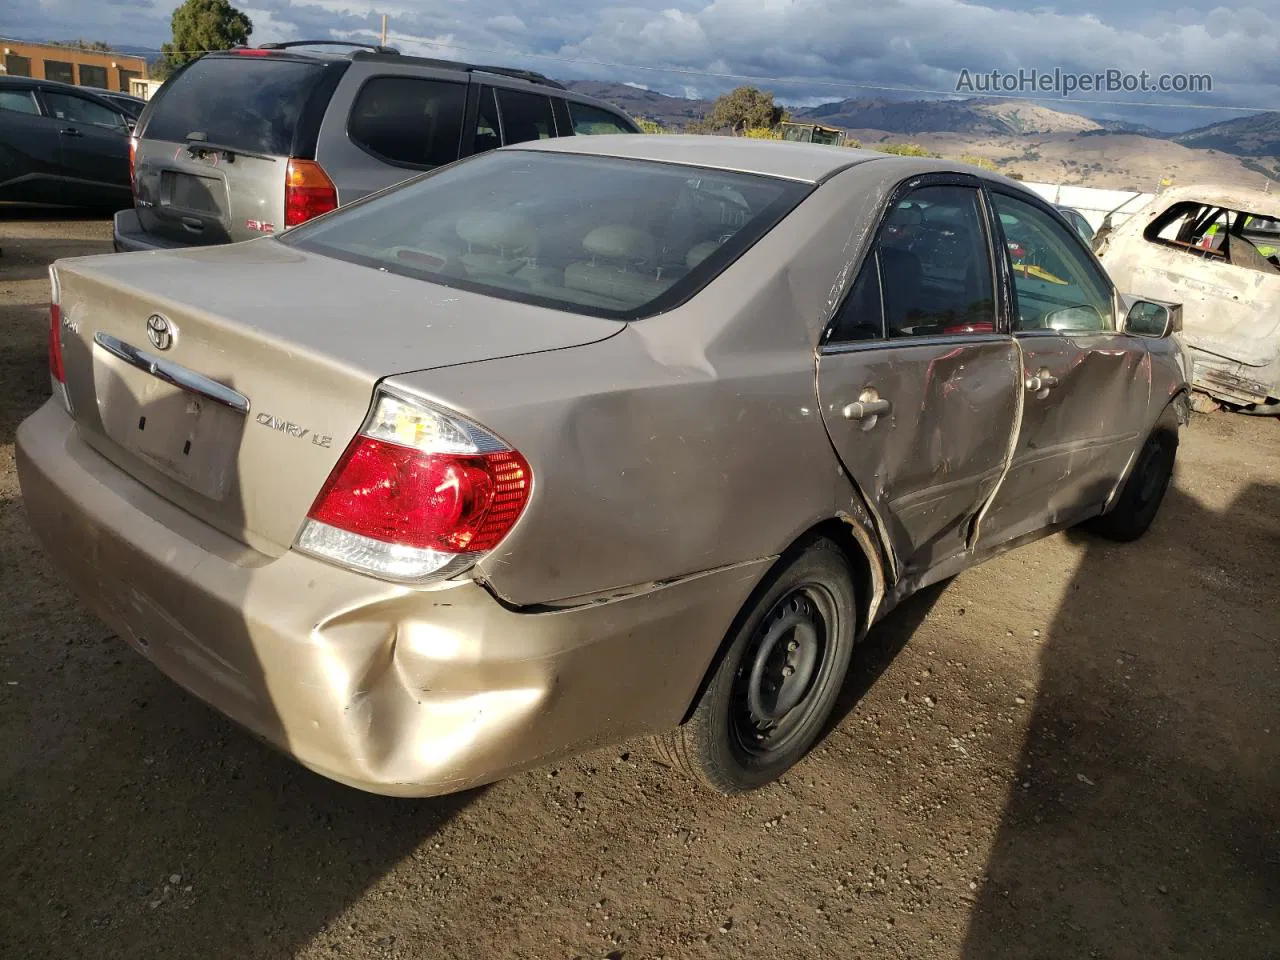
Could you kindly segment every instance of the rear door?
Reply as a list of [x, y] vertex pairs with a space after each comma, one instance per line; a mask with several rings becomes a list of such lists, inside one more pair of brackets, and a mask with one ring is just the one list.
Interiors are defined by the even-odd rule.
[[56, 119], [43, 115], [32, 85], [6, 84], [0, 91], [0, 199], [38, 203], [60, 203], [62, 194], [60, 125]]
[[345, 63], [331, 63], [313, 57], [281, 55], [255, 56], [227, 54], [203, 57], [169, 80], [143, 118], [136, 161], [138, 214], [143, 229], [157, 237], [188, 245], [219, 244], [247, 239], [284, 229], [286, 173], [290, 157], [313, 158], [321, 112]]
[[86, 205], [117, 204], [127, 206], [131, 197], [129, 171], [129, 127], [122, 113], [87, 97], [45, 88], [39, 93], [48, 115], [57, 121], [60, 163], [64, 178], [61, 203]]
[[991, 202], [1004, 236], [1015, 301], [1013, 329], [1022, 363], [1023, 413], [1009, 471], [982, 522], [980, 536], [987, 544], [1012, 539], [1052, 524], [1074, 522], [1082, 512], [1105, 501], [1122, 474], [1146, 426], [1151, 386], [1150, 356], [1142, 341], [1119, 332], [1117, 302], [1113, 285], [1076, 234], [1039, 202], [994, 188]]
[[978, 181], [968, 177], [921, 178], [899, 188], [859, 275], [824, 340], [818, 362], [818, 389], [824, 420], [842, 462], [878, 514], [892, 547], [901, 575], [921, 572], [965, 551], [974, 520], [1002, 476], [1015, 426], [1019, 367], [1013, 340], [1000, 330], [990, 237]]

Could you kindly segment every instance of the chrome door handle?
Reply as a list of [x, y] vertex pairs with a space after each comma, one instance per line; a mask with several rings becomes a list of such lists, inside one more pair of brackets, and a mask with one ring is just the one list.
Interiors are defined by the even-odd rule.
[[888, 413], [891, 409], [890, 401], [883, 399], [876, 399], [850, 403], [843, 407], [842, 414], [845, 419], [854, 420], [860, 420]]
[[1058, 384], [1058, 378], [1049, 374], [1041, 374], [1029, 377], [1025, 380], [1025, 387], [1027, 391], [1035, 393], [1052, 388]]

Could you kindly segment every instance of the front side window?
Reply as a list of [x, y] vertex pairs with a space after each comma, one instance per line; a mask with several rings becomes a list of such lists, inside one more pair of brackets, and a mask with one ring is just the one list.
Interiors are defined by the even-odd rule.
[[497, 96], [501, 118], [503, 141], [506, 145], [554, 137], [556, 133], [551, 101], [547, 96], [499, 88]]
[[573, 129], [575, 135], [593, 135], [626, 134], [635, 133], [634, 129], [624, 124], [623, 120], [614, 114], [594, 106], [568, 101], [567, 103]]
[[43, 95], [47, 106], [53, 117], [70, 122], [90, 124], [108, 129], [122, 131], [128, 129], [121, 115], [100, 104], [78, 96], [45, 91]]
[[807, 194], [812, 185], [752, 175], [699, 169], [664, 163], [517, 150], [488, 152], [350, 206], [284, 234], [280, 240], [320, 254], [427, 281], [568, 311], [629, 320], [672, 306], [691, 296], [766, 232]]
[[1047, 213], [1032, 204], [997, 192], [993, 201], [1002, 225], [1013, 276], [1017, 305], [1014, 326], [1015, 332], [1044, 329], [1085, 333], [1115, 330], [1114, 304], [1111, 287], [1099, 269], [1087, 256], [1078, 238]]
[[426, 169], [452, 162], [458, 158], [465, 104], [466, 88], [464, 84], [407, 77], [378, 77], [368, 81], [357, 95], [348, 123], [348, 134], [353, 142], [379, 158], [394, 163]]

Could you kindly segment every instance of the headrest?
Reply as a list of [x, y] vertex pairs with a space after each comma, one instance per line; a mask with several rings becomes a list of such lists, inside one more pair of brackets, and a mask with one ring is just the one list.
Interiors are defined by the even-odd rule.
[[691, 248], [686, 257], [686, 264], [691, 270], [695, 267], [718, 249], [720, 245], [717, 241], [709, 240], [698, 244]]
[[533, 246], [534, 232], [528, 221], [522, 217], [506, 213], [483, 212], [463, 215], [459, 218], [456, 229], [459, 237], [468, 243], [507, 250], [520, 250]]
[[905, 206], [899, 205], [888, 215], [887, 224], [895, 226], [914, 226], [923, 222], [923, 214], [919, 209], [913, 206]]
[[613, 259], [623, 259], [639, 261], [652, 261], [657, 259], [658, 244], [650, 234], [624, 225], [606, 225], [594, 229], [587, 234], [583, 242], [584, 249], [592, 255]]

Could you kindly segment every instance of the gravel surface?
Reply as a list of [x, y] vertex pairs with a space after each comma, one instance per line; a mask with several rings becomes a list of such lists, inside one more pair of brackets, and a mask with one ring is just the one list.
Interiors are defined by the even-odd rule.
[[737, 800], [712, 797], [656, 763], [647, 744], [627, 744], [448, 799], [409, 802], [363, 795], [310, 774], [250, 738], [174, 686], [78, 606], [44, 560], [27, 530], [13, 464], [13, 430], [48, 394], [45, 338], [46, 264], [55, 257], [109, 251], [109, 222], [0, 210], [0, 910], [0, 957], [254, 959], [258, 957], [785, 958], [1277, 958], [1280, 944], [1280, 421], [1221, 415], [1199, 417], [1184, 434], [1176, 483], [1151, 534], [1126, 547], [1065, 533], [1010, 553], [906, 603], [859, 650], [835, 731], [784, 782]]

